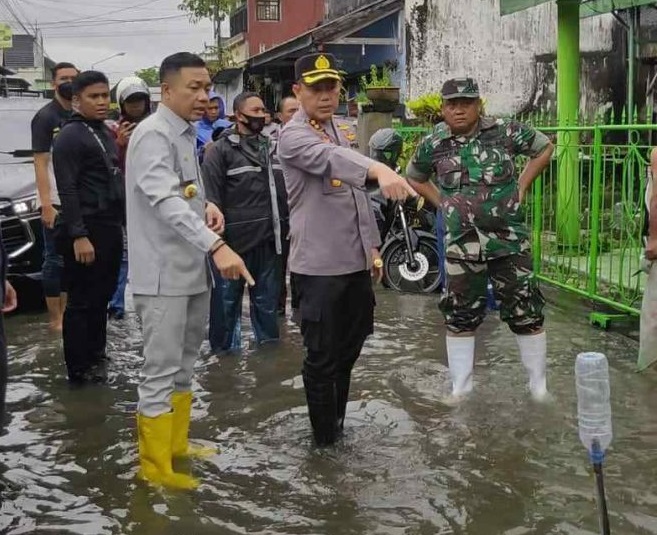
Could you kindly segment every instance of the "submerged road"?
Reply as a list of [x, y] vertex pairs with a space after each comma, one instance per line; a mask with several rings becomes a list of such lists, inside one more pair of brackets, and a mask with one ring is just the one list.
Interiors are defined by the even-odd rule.
[[192, 435], [220, 446], [221, 454], [186, 467], [203, 483], [195, 493], [169, 493], [148, 487], [135, 479], [137, 464], [135, 414], [141, 343], [138, 323], [133, 315], [110, 325], [111, 386], [71, 390], [66, 384], [60, 339], [49, 334], [45, 316], [18, 316], [7, 319], [11, 380], [7, 399], [12, 421], [0, 442], [0, 534], [175, 535], [234, 534], [381, 535], [465, 534], [469, 535], [598, 534], [593, 476], [577, 434], [574, 358], [579, 351], [594, 350], [608, 354], [613, 396], [614, 441], [605, 466], [612, 533], [627, 535], [657, 534], [657, 372], [633, 373], [637, 344], [628, 337], [591, 328], [578, 307], [551, 302], [548, 307], [549, 385], [555, 400], [546, 406], [533, 404], [525, 391], [525, 378], [513, 335], [494, 316], [487, 320], [478, 337], [475, 395], [456, 409], [441, 403], [449, 391], [442, 323], [434, 297], [422, 297], [379, 290], [376, 329], [356, 367], [343, 440], [334, 448], [319, 450], [312, 447], [300, 372], [302, 349], [298, 329], [288, 320], [281, 345], [246, 351], [240, 356], [204, 356], [198, 361]]

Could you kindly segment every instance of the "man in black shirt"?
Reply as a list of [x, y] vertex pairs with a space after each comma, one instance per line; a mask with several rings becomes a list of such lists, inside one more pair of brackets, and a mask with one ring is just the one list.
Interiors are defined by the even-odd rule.
[[76, 111], [55, 140], [53, 151], [54, 170], [62, 205], [62, 225], [58, 227], [58, 243], [64, 258], [65, 279], [69, 299], [64, 316], [63, 328], [64, 350], [69, 379], [73, 384], [87, 381], [102, 382], [106, 380], [106, 347], [107, 307], [117, 283], [122, 253], [122, 225], [124, 221], [124, 190], [115, 141], [104, 121], [107, 117], [110, 102], [109, 83], [104, 74], [94, 71], [85, 71], [75, 79], [73, 87], [73, 103]]
[[37, 112], [31, 123], [32, 141], [37, 191], [43, 226], [44, 250], [42, 272], [42, 283], [49, 315], [50, 329], [57, 331], [61, 331], [66, 298], [65, 290], [61, 284], [63, 260], [55, 249], [53, 230], [60, 206], [60, 202], [51, 163], [51, 151], [54, 138], [64, 123], [71, 116], [72, 82], [79, 72], [72, 63], [58, 63], [52, 70], [53, 79], [52, 83], [55, 93], [53, 100]]

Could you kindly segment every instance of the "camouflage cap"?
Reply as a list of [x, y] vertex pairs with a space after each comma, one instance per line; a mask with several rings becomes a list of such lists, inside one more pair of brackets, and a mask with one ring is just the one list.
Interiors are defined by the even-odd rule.
[[461, 98], [469, 98], [476, 99], [480, 98], [479, 86], [473, 78], [458, 78], [447, 80], [442, 87], [442, 96], [443, 100], [447, 100]]

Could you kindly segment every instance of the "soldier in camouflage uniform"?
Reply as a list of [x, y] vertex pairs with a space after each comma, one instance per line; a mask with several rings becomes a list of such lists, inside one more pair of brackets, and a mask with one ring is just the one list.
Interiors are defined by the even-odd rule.
[[[546, 338], [542, 325], [544, 300], [532, 271], [529, 238], [522, 201], [530, 185], [549, 163], [554, 148], [545, 135], [516, 121], [483, 116], [478, 85], [470, 78], [448, 80], [443, 87], [443, 122], [421, 141], [407, 169], [407, 176], [416, 190], [442, 209], [445, 225], [447, 287], [440, 303], [448, 331], [447, 348], [453, 396], [458, 397], [471, 392], [476, 330], [486, 315], [487, 281], [491, 280], [501, 317], [516, 335], [523, 363], [529, 374], [529, 388], [535, 399], [546, 398]], [[514, 162], [517, 155], [530, 156], [529, 163], [519, 178]], [[435, 175], [438, 188], [428, 180]]]

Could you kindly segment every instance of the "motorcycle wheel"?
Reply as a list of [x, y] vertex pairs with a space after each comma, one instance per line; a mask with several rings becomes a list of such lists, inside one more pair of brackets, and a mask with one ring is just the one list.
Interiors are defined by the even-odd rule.
[[420, 237], [415, 255], [420, 264], [419, 268], [414, 272], [406, 266], [406, 246], [403, 240], [398, 240], [386, 249], [382, 258], [384, 265], [384, 284], [388, 287], [397, 291], [407, 293], [432, 293], [439, 289], [443, 281], [443, 274], [439, 259], [437, 246], [434, 240], [424, 237]]

